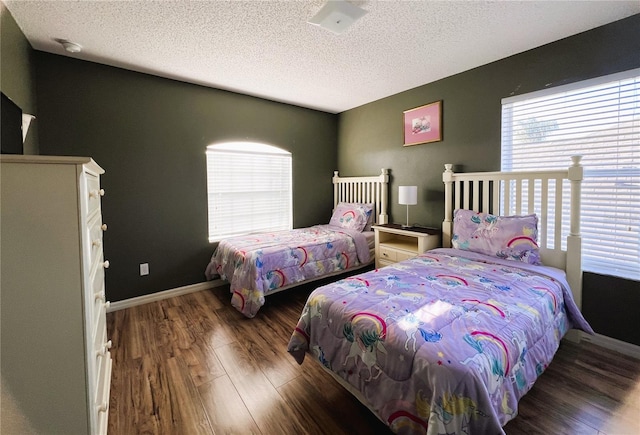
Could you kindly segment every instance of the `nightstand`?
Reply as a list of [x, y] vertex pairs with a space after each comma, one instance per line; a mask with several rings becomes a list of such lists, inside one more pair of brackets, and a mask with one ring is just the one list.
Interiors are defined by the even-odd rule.
[[428, 250], [439, 247], [441, 238], [441, 231], [435, 228], [415, 227], [404, 229], [398, 224], [373, 225], [372, 227], [375, 233], [375, 266], [378, 268], [413, 257]]

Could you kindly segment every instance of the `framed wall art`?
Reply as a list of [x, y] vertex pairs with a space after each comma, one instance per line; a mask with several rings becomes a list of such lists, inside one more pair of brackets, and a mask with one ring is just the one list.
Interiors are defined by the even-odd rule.
[[440, 141], [442, 140], [442, 100], [412, 109], [403, 112], [403, 132], [404, 137], [403, 146], [408, 146]]

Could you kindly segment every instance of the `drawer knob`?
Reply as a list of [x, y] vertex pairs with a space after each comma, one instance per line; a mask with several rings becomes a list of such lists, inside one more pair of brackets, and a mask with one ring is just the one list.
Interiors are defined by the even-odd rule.
[[107, 231], [108, 227], [106, 223], [103, 223], [101, 226], [102, 231]]
[[93, 241], [92, 244], [95, 247], [100, 247], [101, 245], [101, 240], [99, 239], [97, 239]]
[[105, 192], [104, 189], [98, 189], [100, 190], [95, 189], [90, 192], [89, 195], [91, 198], [95, 198], [104, 196]]
[[105, 300], [106, 296], [105, 295], [105, 291], [101, 291], [95, 295], [95, 300]]
[[110, 306], [110, 301], [106, 301], [104, 304], [104, 305], [107, 310]]
[[108, 342], [104, 343], [100, 350], [96, 352], [97, 356], [104, 356], [112, 346], [112, 342], [110, 339]]
[[110, 263], [107, 259], [105, 262], [104, 260], [103, 267], [106, 269], [108, 269], [110, 265]]

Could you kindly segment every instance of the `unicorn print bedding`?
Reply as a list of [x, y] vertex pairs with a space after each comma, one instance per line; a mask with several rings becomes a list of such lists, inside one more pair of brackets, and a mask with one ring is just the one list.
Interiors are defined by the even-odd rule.
[[254, 317], [265, 301], [265, 296], [288, 286], [308, 280], [339, 273], [371, 262], [367, 237], [357, 229], [328, 225], [318, 225], [313, 227], [235, 237], [220, 242], [204, 272], [208, 280], [217, 275], [230, 282], [231, 302], [234, 307], [248, 317]]
[[358, 392], [362, 399], [394, 433], [461, 434], [503, 434], [502, 426], [517, 415], [519, 399], [526, 393], [552, 360], [561, 339], [570, 328], [577, 328], [593, 333], [574, 302], [562, 270], [456, 249], [441, 248], [430, 251], [408, 260], [338, 281], [319, 288], [310, 294], [287, 349], [300, 365], [307, 354], [318, 361]]

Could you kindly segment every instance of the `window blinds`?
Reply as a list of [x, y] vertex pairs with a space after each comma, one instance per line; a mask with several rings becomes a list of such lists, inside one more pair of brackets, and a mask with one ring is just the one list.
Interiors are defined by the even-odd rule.
[[261, 145], [257, 148], [235, 147], [229, 144], [225, 146], [208, 146], [207, 151], [208, 211], [209, 242], [215, 242], [227, 237], [252, 233], [292, 229], [292, 221], [291, 154], [267, 145]]
[[640, 280], [640, 69], [626, 72], [509, 98], [502, 99], [502, 170], [511, 171], [567, 168], [571, 155], [583, 155], [584, 177], [582, 188], [582, 208], [581, 229], [583, 240], [583, 270]]

